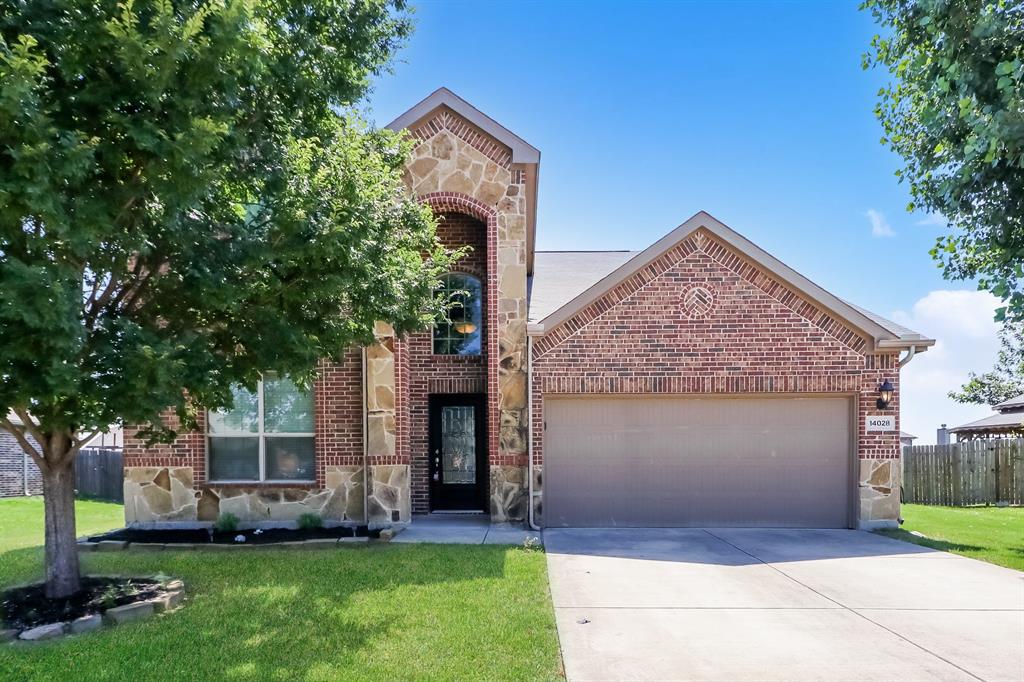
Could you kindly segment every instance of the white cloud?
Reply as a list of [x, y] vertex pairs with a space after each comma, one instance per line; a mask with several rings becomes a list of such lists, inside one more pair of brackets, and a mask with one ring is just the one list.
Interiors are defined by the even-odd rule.
[[892, 237], [896, 234], [882, 213], [874, 209], [870, 209], [865, 213], [871, 224], [872, 237]]
[[989, 292], [938, 290], [930, 292], [914, 304], [911, 311], [897, 311], [892, 315], [895, 321], [936, 340], [936, 344], [926, 352], [918, 355], [901, 371], [901, 429], [919, 437], [918, 444], [935, 443], [935, 430], [944, 422], [950, 427], [987, 416], [993, 412], [986, 406], [962, 405], [947, 397], [948, 391], [960, 388], [970, 371], [986, 372], [994, 365], [998, 349], [997, 333], [999, 328], [993, 317], [995, 309], [1001, 302]]
[[937, 213], [932, 213], [926, 215], [923, 219], [916, 221], [914, 225], [923, 226], [934, 226], [947, 227], [949, 223], [947, 219], [942, 215]]

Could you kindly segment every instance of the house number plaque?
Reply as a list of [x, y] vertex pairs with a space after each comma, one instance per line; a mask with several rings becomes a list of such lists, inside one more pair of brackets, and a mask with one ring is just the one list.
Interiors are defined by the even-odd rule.
[[866, 418], [866, 432], [878, 432], [895, 431], [895, 416], [891, 415], [868, 415]]

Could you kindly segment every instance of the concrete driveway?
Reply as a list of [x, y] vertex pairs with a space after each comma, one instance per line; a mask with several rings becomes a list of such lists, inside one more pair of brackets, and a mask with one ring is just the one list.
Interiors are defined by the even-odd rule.
[[731, 529], [550, 529], [544, 533], [551, 587], [566, 672], [570, 682], [589, 680], [904, 680], [1024, 680], [1024, 573], [858, 531]]

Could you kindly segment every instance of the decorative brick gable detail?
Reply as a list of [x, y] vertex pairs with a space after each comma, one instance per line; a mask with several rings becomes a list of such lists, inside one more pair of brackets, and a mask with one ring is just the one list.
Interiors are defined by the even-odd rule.
[[[696, 230], [694, 233], [619, 284], [606, 294], [554, 329], [549, 331], [535, 344], [534, 357], [539, 358], [612, 308], [635, 294], [648, 284], [665, 274], [668, 270], [698, 252], [735, 274], [813, 324], [857, 353], [864, 353], [868, 340], [849, 326], [801, 296], [765, 270], [745, 259], [705, 230]], [[710, 281], [697, 278], [692, 284], [705, 284]]]
[[419, 140], [427, 140], [442, 131], [448, 131], [469, 145], [500, 166], [507, 169], [511, 166], [512, 158], [511, 150], [457, 114], [446, 107], [441, 107], [435, 111], [431, 117], [423, 121], [410, 130], [411, 134]]
[[[723, 243], [711, 237], [705, 238], [702, 250], [718, 262], [738, 274], [806, 319], [811, 321], [824, 331], [840, 341], [854, 351], [863, 353], [867, 347], [867, 339], [848, 325], [837, 319], [825, 310], [806, 299], [760, 267], [742, 257]], [[705, 231], [699, 230], [694, 238], [705, 237]]]

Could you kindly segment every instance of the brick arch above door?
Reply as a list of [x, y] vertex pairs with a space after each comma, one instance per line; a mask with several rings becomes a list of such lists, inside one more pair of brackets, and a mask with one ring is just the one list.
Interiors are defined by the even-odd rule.
[[498, 388], [499, 384], [498, 319], [498, 296], [497, 237], [498, 215], [495, 209], [468, 195], [456, 192], [435, 192], [418, 196], [419, 201], [429, 206], [436, 213], [463, 213], [482, 221], [486, 227], [486, 276], [485, 319], [487, 354], [486, 382], [487, 404], [487, 440], [489, 461], [499, 464], [499, 419]]

